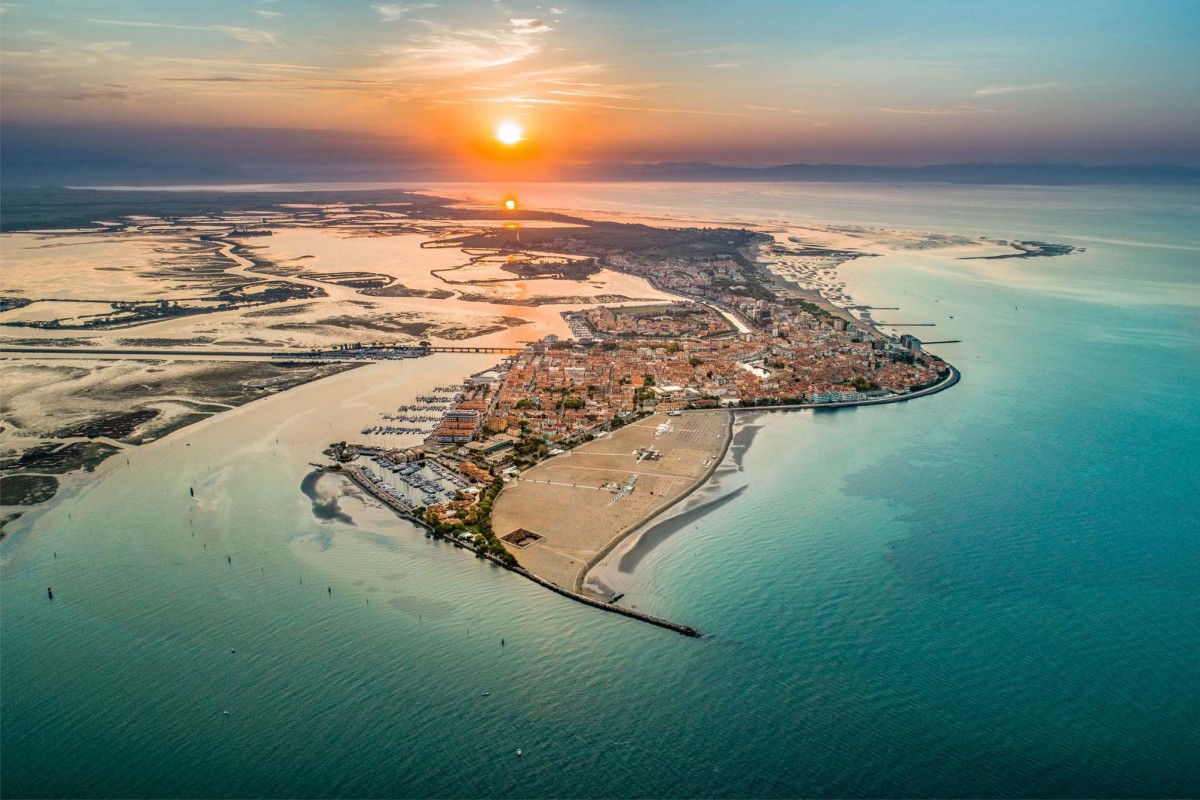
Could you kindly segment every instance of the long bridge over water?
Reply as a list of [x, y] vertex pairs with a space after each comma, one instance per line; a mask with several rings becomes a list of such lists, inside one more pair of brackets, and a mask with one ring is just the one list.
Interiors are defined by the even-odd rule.
[[485, 353], [514, 354], [522, 352], [524, 348], [516, 347], [487, 347], [465, 346], [454, 347], [444, 346], [431, 347], [424, 348], [432, 353]]
[[466, 354], [516, 354], [523, 350], [519, 347], [451, 346], [407, 347], [386, 347], [323, 351], [251, 350], [227, 349], [223, 350], [186, 347], [150, 348], [23, 346], [0, 345], [0, 356], [53, 356], [103, 359], [150, 358], [200, 360], [304, 361], [386, 361], [416, 358], [437, 353]]

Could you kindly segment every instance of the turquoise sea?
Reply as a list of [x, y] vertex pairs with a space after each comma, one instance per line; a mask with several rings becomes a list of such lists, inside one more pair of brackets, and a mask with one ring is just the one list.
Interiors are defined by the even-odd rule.
[[1070, 243], [1087, 250], [1065, 258], [963, 262], [915, 254], [857, 261], [841, 268], [854, 299], [938, 324], [936, 338], [964, 340], [933, 349], [963, 370], [961, 384], [933, 397], [883, 408], [766, 414], [727, 489], [738, 496], [658, 543], [623, 580], [632, 604], [705, 631], [698, 641], [572, 603], [424, 537], [381, 511], [340, 499], [349, 521], [317, 519], [300, 485], [325, 443], [350, 435], [404, 388], [481, 368], [479, 357], [372, 366], [243, 407], [135, 452], [4, 542], [0, 590], [0, 793], [6, 796], [886, 797], [1198, 797], [1200, 792], [1200, 192], [1192, 189], [777, 185], [527, 186], [526, 204], [675, 214], [711, 219], [820, 221]]

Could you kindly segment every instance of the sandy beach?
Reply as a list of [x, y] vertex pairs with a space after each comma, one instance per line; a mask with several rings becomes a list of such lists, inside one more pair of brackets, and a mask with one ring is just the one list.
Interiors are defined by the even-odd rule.
[[[502, 538], [522, 528], [542, 538], [519, 545], [506, 542], [506, 546], [529, 572], [571, 591], [597, 596], [582, 584], [587, 571], [628, 535], [702, 485], [724, 457], [730, 442], [730, 417], [727, 412], [717, 411], [671, 417], [665, 414], [653, 415], [531, 468], [501, 493], [493, 510], [493, 527]], [[654, 448], [659, 458], [639, 458], [634, 452]]]

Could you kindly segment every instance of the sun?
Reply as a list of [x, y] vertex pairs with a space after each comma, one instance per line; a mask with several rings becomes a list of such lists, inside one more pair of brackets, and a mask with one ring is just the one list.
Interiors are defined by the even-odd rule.
[[517, 123], [510, 121], [506, 121], [499, 125], [496, 131], [496, 139], [504, 145], [511, 146], [516, 144], [523, 140], [523, 130]]

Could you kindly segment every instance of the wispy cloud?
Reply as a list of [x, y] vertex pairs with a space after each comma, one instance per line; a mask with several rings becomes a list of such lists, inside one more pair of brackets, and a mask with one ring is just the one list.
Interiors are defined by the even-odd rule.
[[600, 77], [608, 70], [604, 64], [590, 62], [573, 63], [532, 70], [525, 70], [517, 77], [524, 82], [554, 84], [566, 86], [578, 86], [594, 88], [611, 85], [601, 81]]
[[589, 107], [623, 111], [691, 115], [730, 117], [739, 117], [746, 116], [739, 112], [721, 111], [687, 108], [608, 105], [595, 104]]
[[747, 115], [740, 112], [728, 111], [719, 111], [699, 109], [675, 108], [647, 108], [646, 111], [661, 113], [686, 114], [705, 116], [734, 117], [743, 117]]
[[1021, 92], [1038, 91], [1053, 88], [1057, 88], [1060, 84], [1052, 82], [1034, 84], [998, 86], [986, 87], [978, 89], [973, 92], [973, 96], [981, 97], [1008, 94]]
[[580, 89], [552, 89], [547, 91], [547, 94], [564, 97], [584, 99], [640, 100], [645, 98], [640, 96], [611, 91]]
[[505, 66], [523, 61], [537, 54], [541, 50], [538, 39], [512, 30], [455, 30], [430, 22], [423, 22], [429, 32], [413, 36], [405, 43], [385, 46], [377, 52], [384, 60], [377, 66], [362, 70], [364, 77], [377, 80], [430, 80], [463, 75]]
[[128, 61], [130, 57], [127, 51], [132, 42], [127, 41], [99, 41], [84, 45], [83, 49], [100, 61], [117, 62]]
[[98, 85], [85, 84], [79, 91], [61, 96], [64, 99], [74, 101], [106, 100], [111, 101], [127, 102], [145, 97], [144, 93], [123, 84], [104, 84]]
[[274, 45], [278, 44], [275, 34], [269, 31], [226, 25], [213, 25], [211, 26], [195, 26], [194, 29], [201, 30], [209, 30], [225, 34], [236, 40], [248, 43]]
[[776, 113], [804, 114], [809, 113], [802, 109], [789, 108], [772, 106], [754, 105], [746, 105], [745, 108], [751, 110]]
[[670, 87], [668, 82], [648, 82], [631, 84], [607, 82], [602, 79], [608, 68], [602, 64], [586, 62], [547, 68], [506, 73], [503, 79], [493, 83], [464, 85], [464, 93], [450, 96], [443, 90], [427, 99], [439, 105], [505, 105], [528, 108], [536, 107], [553, 108], [567, 112], [594, 110], [607, 110], [632, 113], [734, 117], [745, 116], [742, 112], [669, 105], [656, 96], [658, 90]]
[[959, 107], [914, 109], [894, 108], [883, 107], [878, 110], [886, 113], [895, 114], [920, 115], [936, 115], [949, 116], [977, 114], [1007, 113], [1011, 109], [984, 108], [968, 106], [957, 106]]
[[[318, 107], [374, 117], [400, 109], [442, 103], [490, 109], [540, 108], [549, 113], [617, 113], [630, 116], [744, 117], [751, 112], [706, 100], [700, 104], [676, 83], [638, 81], [618, 63], [573, 62], [567, 50], [556, 47], [560, 16], [544, 5], [537, 12], [508, 10], [507, 2], [490, 15], [462, 24], [425, 16], [419, 9], [435, 8], [435, 2], [367, 0], [359, 6], [359, 14], [376, 22], [382, 41], [358, 48], [351, 63], [312, 58], [297, 64], [284, 46], [294, 44], [280, 26], [279, 41], [266, 20], [258, 27], [185, 21], [71, 17], [115, 38], [128, 37], [134, 43], [113, 41], [32, 44], [14, 57], [14, 76], [22, 74], [19, 86], [33, 96], [97, 108], [108, 102], [114, 108], [141, 100], [148, 109], [186, 97], [188, 109], [220, 103], [253, 113], [255, 98], [267, 98], [298, 120]], [[134, 30], [199, 32], [192, 47], [165, 55], [140, 50]], [[270, 57], [237, 57], [237, 47], [225, 56], [212, 34], [254, 44], [279, 44]], [[289, 11], [285, 4], [242, 0], [238, 13], [264, 17]], [[716, 63], [714, 69], [737, 69], [732, 52], [693, 61]]]
[[199, 83], [256, 83], [269, 82], [267, 79], [226, 75], [209, 75], [205, 76], [183, 77], [166, 77], [159, 79], [168, 82]]
[[[539, 69], [510, 72], [494, 83], [466, 85], [462, 87], [464, 93], [453, 97], [454, 104], [489, 103], [516, 103], [559, 107], [565, 110], [580, 110], [588, 108], [618, 108], [622, 110], [636, 110], [640, 102], [653, 103], [655, 91], [671, 85], [663, 82], [647, 82], [632, 84], [608, 82], [602, 79], [608, 68], [601, 64], [586, 62]], [[627, 101], [628, 105], [609, 105], [613, 101]]]
[[176, 56], [174, 57], [161, 57], [146, 59], [147, 63], [160, 64], [177, 64], [192, 67], [210, 67], [220, 69], [240, 69], [286, 73], [306, 73], [321, 72], [323, 68], [315, 66], [290, 63], [249, 61], [233, 58], [203, 58]]
[[585, 102], [579, 102], [569, 99], [555, 99], [520, 96], [506, 96], [504, 97], [455, 99], [443, 98], [433, 99], [433, 103], [449, 105], [504, 104], [520, 107], [553, 106], [566, 111], [578, 111], [592, 109], [600, 109], [640, 113], [655, 113], [729, 117], [745, 117], [742, 113], [688, 108], [679, 108]]
[[220, 33], [239, 41], [254, 44], [265, 44], [274, 45], [279, 43], [272, 32], [263, 30], [219, 24], [209, 25], [191, 25], [125, 20], [90, 18], [84, 18], [80, 20], [93, 24], [126, 27], [199, 31]]
[[549, 13], [555, 15], [560, 15], [565, 13], [564, 9], [557, 7], [552, 7], [548, 9]]
[[406, 4], [398, 3], [375, 4], [371, 7], [379, 14], [381, 21], [388, 22], [395, 22], [399, 21], [406, 15], [416, 11], [424, 10], [436, 7], [435, 3], [412, 3]]
[[726, 62], [712, 63], [707, 65], [708, 69], [727, 70], [741, 70], [743, 65], [737, 62], [728, 61]]
[[547, 24], [539, 20], [531, 18], [515, 18], [509, 20], [512, 26], [512, 32], [519, 34], [532, 34], [549, 32], [552, 28]]
[[20, 50], [4, 50], [3, 55], [5, 60], [31, 68], [46, 70], [65, 70], [131, 61], [126, 49], [131, 43], [122, 41], [104, 41], [77, 45], [70, 45], [53, 43], [36, 49]]

